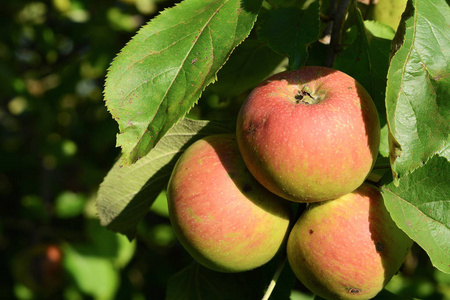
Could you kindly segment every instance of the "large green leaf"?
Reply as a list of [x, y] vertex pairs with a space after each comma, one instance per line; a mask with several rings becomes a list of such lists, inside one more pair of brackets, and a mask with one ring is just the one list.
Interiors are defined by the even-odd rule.
[[146, 155], [176, 122], [185, 115], [197, 101], [205, 87], [214, 81], [218, 71], [226, 61], [234, 48], [248, 36], [256, 19], [262, 0], [241, 1], [237, 0], [216, 0], [212, 1], [194, 0], [186, 0], [181, 3], [163, 12], [140, 30], [137, 34], [123, 49], [113, 62], [108, 72], [105, 89], [105, 99], [108, 109], [119, 125], [120, 133], [117, 137], [117, 145], [122, 147], [122, 165], [130, 165]]
[[381, 181], [386, 184], [382, 188], [382, 192], [386, 206], [392, 217], [399, 227], [404, 231], [428, 253], [434, 266], [446, 273], [450, 273], [450, 162], [444, 157], [435, 156], [427, 162], [424, 166], [405, 176], [400, 178], [398, 188], [392, 181], [392, 177]]
[[319, 15], [319, 1], [315, 1], [309, 5], [306, 10], [302, 10], [295, 7], [280, 8], [276, 10], [268, 11], [263, 17], [258, 33], [261, 40], [266, 41], [273, 50], [278, 53], [289, 57], [289, 65], [290, 69], [297, 69], [306, 63], [309, 46], [318, 39], [320, 26]]
[[119, 160], [109, 172], [100, 186], [97, 198], [97, 209], [101, 224], [112, 230], [125, 234], [130, 238], [134, 236], [137, 225], [145, 215], [156, 198], [166, 186], [174, 164], [183, 150], [195, 141], [205, 136], [217, 133], [228, 133], [233, 131], [222, 124], [205, 121], [196, 121], [188, 119], [183, 119], [175, 125], [147, 155], [131, 166], [121, 166]]
[[120, 280], [119, 269], [115, 267], [113, 263], [108, 257], [104, 257], [98, 254], [94, 247], [88, 244], [76, 244], [78, 245], [65, 244], [63, 249], [64, 251], [64, 267], [69, 277], [82, 292], [90, 296], [94, 299], [103, 300], [113, 299], [120, 285]]
[[393, 43], [393, 49], [397, 50], [392, 58], [388, 74], [388, 83], [386, 91], [386, 99], [387, 119], [390, 131], [390, 152], [394, 178], [396, 184], [399, 177], [403, 176], [419, 167], [430, 157], [437, 153], [450, 159], [450, 38], [449, 22], [450, 18], [450, 9], [447, 1], [443, 0], [417, 1], [409, 1]]

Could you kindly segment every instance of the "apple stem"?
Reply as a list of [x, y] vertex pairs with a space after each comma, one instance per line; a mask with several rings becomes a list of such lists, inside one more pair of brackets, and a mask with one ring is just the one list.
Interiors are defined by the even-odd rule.
[[286, 254], [284, 254], [278, 265], [276, 270], [270, 283], [262, 299], [263, 300], [268, 300], [272, 293], [278, 280], [285, 265], [287, 260], [287, 258]]
[[297, 104], [301, 102], [301, 103], [306, 104], [316, 104], [320, 102], [321, 101], [320, 97], [313, 95], [311, 89], [307, 86], [306, 86], [301, 89], [303, 90], [299, 90], [295, 96], [294, 96]]

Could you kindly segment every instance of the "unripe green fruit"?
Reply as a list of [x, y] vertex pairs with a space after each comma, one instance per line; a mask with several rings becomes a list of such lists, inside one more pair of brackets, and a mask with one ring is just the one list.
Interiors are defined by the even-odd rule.
[[381, 194], [377, 188], [368, 184], [364, 184], [355, 191], [337, 199], [324, 202], [311, 204], [294, 225], [289, 237], [287, 247], [287, 256], [291, 267], [298, 279], [309, 289], [316, 294], [327, 299], [369, 299], [377, 295], [396, 273], [401, 266], [413, 243], [406, 234], [396, 226], [385, 207]]
[[177, 162], [169, 182], [167, 194], [170, 219], [178, 239], [191, 256], [204, 266], [216, 271], [229, 272], [240, 272], [256, 268], [266, 263], [276, 254], [287, 235], [290, 219], [290, 206], [289, 202], [272, 194], [260, 185], [252, 176], [242, 160], [234, 135], [213, 135], [197, 141], [186, 150]]

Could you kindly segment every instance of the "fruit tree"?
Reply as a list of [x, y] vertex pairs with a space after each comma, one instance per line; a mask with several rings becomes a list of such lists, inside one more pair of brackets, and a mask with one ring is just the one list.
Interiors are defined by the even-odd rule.
[[121, 155], [100, 186], [96, 202], [102, 226], [134, 239], [141, 223], [157, 201], [168, 211], [172, 228], [179, 242], [176, 254], [182, 265], [168, 281], [166, 299], [299, 299], [298, 292], [328, 299], [394, 299], [405, 296], [390, 284], [391, 280], [414, 268], [414, 251], [424, 253], [437, 273], [450, 274], [450, 57], [449, 2], [444, 0], [373, 1], [339, 0], [184, 0], [162, 11], [139, 30], [117, 55], [109, 67], [104, 90], [105, 105], [118, 126], [117, 142]]

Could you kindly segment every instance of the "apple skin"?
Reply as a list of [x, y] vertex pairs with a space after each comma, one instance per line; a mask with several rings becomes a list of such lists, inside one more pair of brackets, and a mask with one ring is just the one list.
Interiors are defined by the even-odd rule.
[[290, 266], [299, 280], [309, 289], [316, 294], [326, 299], [370, 299], [380, 292], [402, 265], [412, 245], [412, 240], [396, 226], [385, 206], [378, 188], [368, 184], [364, 184], [355, 191], [334, 200], [310, 204], [294, 225], [289, 237], [287, 245], [287, 255]]
[[362, 184], [372, 169], [377, 156], [380, 140], [380, 126], [377, 110], [369, 94], [356, 80], [342, 72], [325, 67], [309, 66], [293, 71], [288, 71], [277, 74], [264, 81], [252, 91], [242, 106], [238, 116], [236, 133], [239, 147], [245, 163], [256, 179], [270, 191], [286, 199], [296, 202], [315, 202], [333, 199], [353, 191]]
[[234, 134], [219, 134], [206, 137], [195, 142], [180, 157], [175, 166], [169, 181], [167, 193], [170, 220], [180, 242], [193, 258], [209, 269], [222, 272], [241, 272], [256, 268], [268, 262], [278, 251], [288, 235], [288, 229], [291, 217], [291, 206], [290, 202], [276, 196], [268, 191], [255, 180], [246, 167], [240, 154]]

